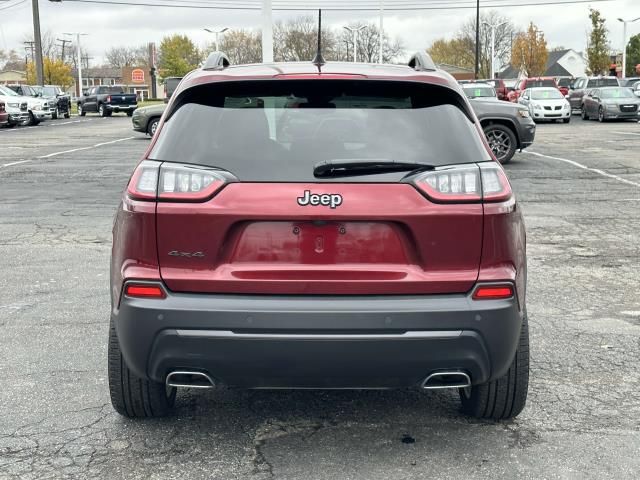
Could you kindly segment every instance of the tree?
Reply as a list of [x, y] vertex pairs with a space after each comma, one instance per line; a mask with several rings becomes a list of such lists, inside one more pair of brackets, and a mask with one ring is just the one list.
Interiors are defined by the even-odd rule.
[[116, 47], [112, 47], [106, 51], [105, 56], [107, 63], [110, 67], [117, 68], [137, 66], [148, 66], [148, 48], [145, 44], [137, 47], [128, 47], [124, 46]]
[[608, 34], [604, 19], [598, 10], [590, 8], [589, 18], [591, 22], [591, 31], [589, 37], [587, 48], [588, 67], [591, 73], [595, 75], [603, 74], [608, 71], [610, 64]]
[[0, 70], [14, 70], [23, 71], [25, 67], [25, 61], [24, 57], [20, 57], [15, 50], [8, 50], [8, 51], [0, 49]]
[[[311, 61], [315, 56], [317, 49], [317, 19], [312, 16], [302, 16], [283, 22], [281, 21], [276, 23], [273, 30], [274, 42], [274, 59], [277, 61]], [[325, 59], [330, 60], [334, 58], [334, 51], [336, 43], [336, 37], [333, 31], [328, 27], [323, 27], [321, 37], [323, 55]]]
[[636, 75], [636, 65], [640, 64], [640, 34], [631, 37], [626, 47], [626, 76], [632, 76]]
[[[260, 63], [262, 60], [262, 48], [261, 33], [257, 31], [239, 29], [227, 31], [220, 42], [220, 50], [226, 54], [232, 64]], [[212, 42], [207, 48], [206, 54], [214, 50], [215, 46]]]
[[173, 76], [181, 77], [198, 67], [202, 59], [201, 54], [192, 41], [185, 35], [174, 34], [176, 35], [168, 36], [163, 38], [159, 50], [159, 73], [162, 78]]
[[[44, 72], [44, 84], [59, 85], [64, 89], [72, 85], [74, 80], [73, 81], [71, 66], [65, 63], [61, 60], [48, 57], [43, 58]], [[36, 84], [36, 75], [34, 62], [30, 61], [27, 65], [27, 84]]]
[[[358, 49], [357, 55], [358, 61], [372, 63], [377, 62], [379, 57], [380, 37], [380, 32], [378, 26], [373, 23], [356, 23], [349, 25], [352, 28], [357, 28], [364, 27], [358, 33], [357, 45]], [[341, 33], [338, 37], [333, 51], [328, 58], [332, 60], [352, 61], [353, 57], [353, 34], [345, 29], [342, 29]], [[400, 39], [391, 40], [386, 33], [382, 35], [383, 47], [383, 62], [387, 63], [391, 63], [404, 54], [404, 45]]]
[[[501, 15], [496, 11], [481, 12], [480, 23], [480, 34], [479, 73], [480, 77], [489, 77], [491, 69], [491, 28], [487, 25], [497, 25], [495, 33], [495, 48], [496, 70], [509, 63], [512, 39], [515, 33], [515, 28], [513, 24], [508, 18]], [[475, 15], [466, 21], [452, 40], [437, 39], [427, 50], [436, 63], [444, 63], [466, 68], [474, 69], [475, 63], [475, 34], [476, 26]]]
[[511, 64], [514, 68], [526, 71], [529, 76], [539, 76], [544, 74], [548, 57], [547, 43], [543, 33], [531, 22], [528, 27], [526, 32], [519, 33], [514, 40], [512, 51]]

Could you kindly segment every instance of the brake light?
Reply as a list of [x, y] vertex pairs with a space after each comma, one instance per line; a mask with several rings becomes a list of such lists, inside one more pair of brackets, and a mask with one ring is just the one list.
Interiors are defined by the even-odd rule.
[[212, 170], [205, 167], [149, 161], [143, 161], [136, 169], [130, 181], [127, 189], [128, 195], [132, 198], [140, 200], [152, 200], [189, 201], [193, 202], [204, 201], [210, 198], [223, 187], [226, 181], [224, 177]]
[[106, 97], [106, 102], [109, 103], [112, 101], [111, 98], [110, 94], [109, 96]]
[[125, 289], [125, 295], [130, 297], [145, 298], [154, 298], [163, 299], [167, 297], [164, 291], [161, 287], [155, 285], [139, 284], [128, 284]]
[[503, 285], [493, 285], [481, 286], [477, 287], [473, 294], [472, 298], [475, 300], [494, 299], [505, 299], [513, 297], [514, 293], [513, 286], [509, 284], [505, 284]]
[[423, 174], [416, 178], [414, 185], [423, 192], [433, 201], [445, 203], [453, 203], [476, 202], [482, 201], [491, 202], [507, 200], [511, 195], [511, 188], [502, 168], [496, 162], [482, 162], [484, 163], [441, 167]]

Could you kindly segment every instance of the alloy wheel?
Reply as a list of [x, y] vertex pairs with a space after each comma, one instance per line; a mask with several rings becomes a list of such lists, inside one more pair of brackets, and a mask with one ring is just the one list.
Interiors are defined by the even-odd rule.
[[511, 148], [511, 140], [507, 134], [499, 130], [490, 130], [486, 132], [486, 137], [490, 147], [498, 160], [500, 160], [507, 155]]

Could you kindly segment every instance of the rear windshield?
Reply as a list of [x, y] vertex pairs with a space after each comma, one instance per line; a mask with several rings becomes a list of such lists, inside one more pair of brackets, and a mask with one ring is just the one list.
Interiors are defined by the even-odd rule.
[[496, 92], [492, 87], [488, 86], [474, 86], [476, 87], [468, 86], [464, 86], [463, 89], [468, 98], [492, 97], [496, 97]]
[[562, 78], [558, 80], [558, 86], [563, 87], [568, 87], [571, 85], [572, 81], [572, 79], [570, 78]]
[[113, 86], [109, 87], [101, 86], [98, 91], [100, 93], [116, 94], [120, 94], [125, 93], [123, 87], [119, 86]]
[[600, 90], [600, 94], [601, 98], [615, 99], [616, 98], [636, 98], [632, 90], [628, 88], [620, 87], [622, 88], [604, 88]]
[[535, 80], [527, 80], [526, 83], [526, 88], [543, 87], [556, 87], [556, 84], [554, 80], [550, 79], [537, 79]]
[[[270, 80], [249, 82], [230, 82], [194, 87], [181, 94], [174, 109], [170, 113], [150, 155], [152, 159], [204, 165], [227, 170], [243, 181], [318, 182], [313, 173], [314, 164], [329, 160], [367, 159], [428, 163], [435, 166], [490, 160], [489, 156], [459, 94], [447, 88], [417, 83], [344, 80]], [[348, 182], [369, 181], [396, 181], [407, 173], [348, 177]]]
[[587, 84], [587, 88], [591, 88], [609, 86], [618, 86], [619, 84], [617, 78], [598, 78], [596, 79], [589, 79]]

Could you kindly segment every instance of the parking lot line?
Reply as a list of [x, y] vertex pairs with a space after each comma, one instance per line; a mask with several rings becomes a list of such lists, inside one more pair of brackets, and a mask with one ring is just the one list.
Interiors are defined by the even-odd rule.
[[522, 153], [525, 153], [541, 157], [564, 162], [572, 165], [579, 168], [596, 173], [605, 177], [607, 177], [632, 186], [640, 187], [640, 183], [634, 182], [604, 171], [599, 169], [592, 168], [569, 159], [541, 154], [540, 153], [527, 150]]
[[632, 132], [626, 132], [614, 131], [613, 133], [624, 135], [629, 135], [640, 136], [640, 133]]

